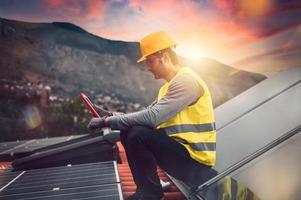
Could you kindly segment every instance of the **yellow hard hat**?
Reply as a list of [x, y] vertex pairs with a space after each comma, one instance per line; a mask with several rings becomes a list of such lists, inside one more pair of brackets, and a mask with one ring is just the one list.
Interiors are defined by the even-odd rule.
[[162, 32], [155, 32], [148, 35], [143, 38], [140, 42], [140, 48], [142, 56], [141, 58], [137, 60], [137, 64], [138, 63], [146, 59], [146, 57], [161, 50], [171, 47], [175, 46], [176, 44], [170, 36], [165, 33], [166, 32], [160, 31]]

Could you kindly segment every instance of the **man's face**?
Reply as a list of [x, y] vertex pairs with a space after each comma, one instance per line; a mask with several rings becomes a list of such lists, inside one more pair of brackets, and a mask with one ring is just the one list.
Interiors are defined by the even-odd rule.
[[147, 56], [145, 61], [147, 68], [147, 70], [151, 72], [154, 75], [155, 79], [160, 79], [164, 77], [164, 66], [162, 61], [161, 56], [160, 54], [154, 54]]

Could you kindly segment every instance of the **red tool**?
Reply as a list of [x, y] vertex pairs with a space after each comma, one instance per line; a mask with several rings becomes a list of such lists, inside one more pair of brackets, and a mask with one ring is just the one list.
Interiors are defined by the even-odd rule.
[[84, 93], [80, 93], [80, 96], [81, 98], [85, 103], [88, 107], [94, 117], [99, 118], [100, 118], [100, 116], [96, 111], [93, 106], [93, 104], [90, 100]]

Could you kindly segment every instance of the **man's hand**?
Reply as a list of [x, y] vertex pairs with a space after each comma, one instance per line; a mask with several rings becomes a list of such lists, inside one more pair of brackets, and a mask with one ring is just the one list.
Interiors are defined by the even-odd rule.
[[88, 129], [91, 130], [102, 128], [106, 127], [108, 126], [108, 122], [105, 117], [101, 117], [103, 118], [92, 118], [89, 123], [88, 125]]
[[107, 116], [105, 117], [114, 116], [120, 115], [125, 113], [119, 112], [111, 112], [104, 109], [96, 104], [93, 104], [95, 109], [97, 112], [98, 113], [102, 116]]
[[93, 104], [96, 111], [102, 116], [113, 116], [113, 112], [112, 114], [111, 112], [104, 109], [96, 104]]

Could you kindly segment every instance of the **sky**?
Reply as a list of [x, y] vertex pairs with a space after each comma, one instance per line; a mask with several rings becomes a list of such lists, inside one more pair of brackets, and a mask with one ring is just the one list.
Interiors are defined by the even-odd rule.
[[191, 58], [208, 57], [231, 66], [249, 71], [262, 73], [270, 77], [281, 71], [293, 67], [301, 67], [301, 1], [283, 0], [163, 0], [159, 1], [143, 0], [27, 0], [0, 0], [0, 17], [10, 19], [32, 22], [46, 22], [61, 21], [73, 23], [98, 36], [114, 40], [131, 41], [139, 41], [143, 36], [156, 31], [165, 31], [174, 38], [178, 45], [176, 50], [180, 55]]

